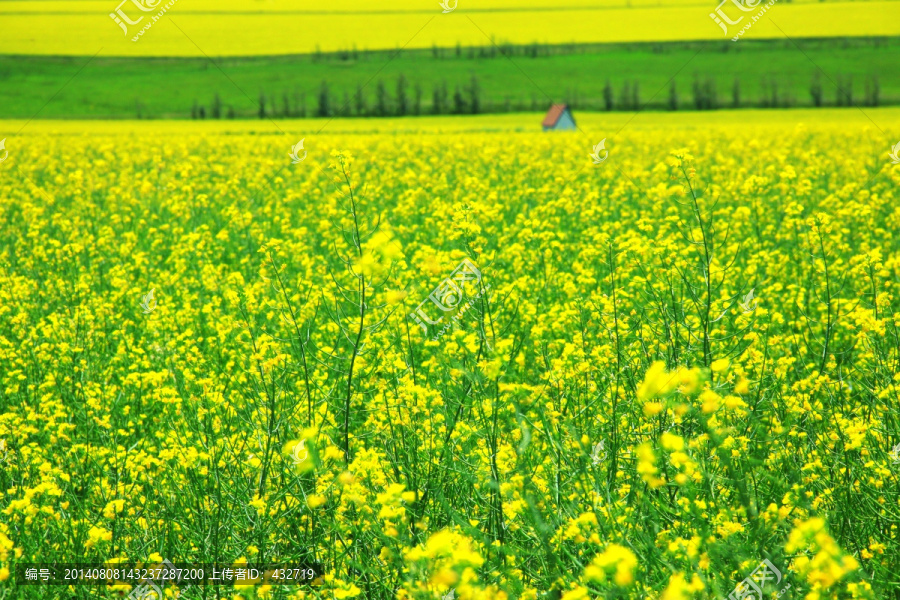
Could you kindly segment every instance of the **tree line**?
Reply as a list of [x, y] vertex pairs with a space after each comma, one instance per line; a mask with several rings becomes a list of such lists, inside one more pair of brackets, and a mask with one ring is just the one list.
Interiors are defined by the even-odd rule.
[[[485, 98], [478, 77], [473, 75], [467, 83], [450, 85], [445, 81], [438, 82], [427, 92], [419, 82], [412, 83], [402, 73], [390, 87], [381, 79], [369, 90], [359, 83], [354, 91], [336, 92], [327, 81], [323, 81], [309, 102], [306, 93], [295, 92], [277, 94], [259, 93], [255, 115], [247, 111], [237, 112], [233, 106], [224, 106], [218, 93], [207, 107], [194, 100], [190, 115], [192, 119], [211, 119], [256, 117], [262, 118], [396, 117], [424, 115], [455, 115], [539, 111], [545, 110], [552, 100], [537, 92], [529, 98]], [[825, 85], [818, 71], [810, 81], [807, 99], [798, 99], [793, 88], [789, 89], [774, 77], [763, 78], [753, 98], [745, 93], [740, 78], [735, 78], [725, 92], [715, 78], [696, 75], [687, 87], [673, 79], [669, 82], [667, 94], [658, 92], [652, 97], [641, 95], [646, 92], [637, 80], [624, 80], [616, 89], [610, 80], [606, 81], [599, 95], [582, 96], [577, 90], [567, 90], [560, 100], [574, 109], [594, 111], [679, 110], [713, 110], [725, 108], [787, 108], [799, 106], [823, 107], [828, 106], [878, 106], [882, 104], [880, 84], [877, 75], [863, 78], [861, 89], [858, 81], [849, 75], [842, 75]]]

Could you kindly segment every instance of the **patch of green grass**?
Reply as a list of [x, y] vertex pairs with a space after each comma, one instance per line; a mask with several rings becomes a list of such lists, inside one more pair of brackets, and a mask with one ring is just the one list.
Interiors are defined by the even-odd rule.
[[[320, 116], [323, 82], [327, 82], [329, 114], [375, 116], [434, 112], [435, 91], [444, 92], [442, 113], [472, 112], [473, 87], [477, 89], [477, 112], [543, 110], [552, 101], [566, 101], [581, 109], [605, 110], [610, 97], [613, 110], [632, 110], [637, 106], [660, 110], [671, 108], [671, 85], [674, 80], [677, 109], [732, 107], [737, 86], [737, 107], [814, 106], [811, 90], [817, 77], [823, 106], [839, 105], [839, 86], [853, 91], [849, 104], [870, 105], [877, 85], [879, 104], [900, 104], [900, 81], [896, 59], [900, 39], [867, 40], [817, 40], [800, 42], [798, 47], [786, 41], [647, 44], [503, 48], [513, 54], [509, 58], [495, 48], [442, 49], [431, 51], [316, 54], [290, 57], [203, 59], [0, 57], [0, 104], [4, 118], [168, 118], [259, 117], [261, 100], [265, 98], [265, 116]], [[405, 80], [406, 109], [401, 108], [399, 82]]]

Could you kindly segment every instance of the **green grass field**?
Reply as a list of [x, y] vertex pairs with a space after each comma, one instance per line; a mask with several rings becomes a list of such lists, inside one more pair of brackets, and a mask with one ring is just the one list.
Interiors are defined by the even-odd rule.
[[[567, 101], [580, 109], [605, 110], [604, 87], [611, 82], [614, 110], [633, 110], [636, 84], [638, 105], [663, 111], [670, 106], [670, 80], [674, 75], [679, 109], [694, 109], [694, 82], [715, 88], [717, 106], [732, 107], [735, 81], [739, 82], [740, 107], [811, 106], [810, 86], [819, 67], [823, 106], [835, 106], [839, 86], [852, 80], [853, 104], [867, 104], [866, 88], [877, 73], [880, 104], [900, 103], [900, 81], [896, 59], [900, 38], [868, 40], [799, 41], [799, 48], [789, 41], [610, 45], [586, 47], [542, 47], [543, 56], [529, 57], [530, 47], [518, 47], [510, 60], [494, 48], [404, 52], [394, 58], [390, 52], [246, 58], [202, 59], [47, 57], [0, 57], [0, 117], [14, 118], [58, 118], [188, 118], [201, 107], [207, 119], [212, 116], [215, 95], [220, 97], [222, 117], [258, 117], [260, 94], [266, 96], [267, 116], [317, 116], [322, 82], [328, 81], [331, 111], [336, 114], [349, 101], [349, 114], [361, 114], [356, 96], [361, 87], [364, 105], [362, 114], [398, 114], [398, 79], [406, 78], [407, 113], [416, 112], [416, 86], [421, 90], [420, 112], [431, 113], [434, 89], [446, 83], [448, 110], [452, 111], [453, 93], [458, 86], [468, 109], [472, 77], [478, 78], [480, 112], [544, 110], [550, 101]], [[377, 98], [379, 82], [385, 87], [384, 109], [379, 111]]]

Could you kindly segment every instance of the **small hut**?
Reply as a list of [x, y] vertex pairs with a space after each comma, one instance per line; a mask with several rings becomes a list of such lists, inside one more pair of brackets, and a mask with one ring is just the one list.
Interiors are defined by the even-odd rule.
[[556, 130], [576, 130], [576, 125], [570, 110], [566, 104], [553, 104], [547, 113], [542, 123], [543, 131]]

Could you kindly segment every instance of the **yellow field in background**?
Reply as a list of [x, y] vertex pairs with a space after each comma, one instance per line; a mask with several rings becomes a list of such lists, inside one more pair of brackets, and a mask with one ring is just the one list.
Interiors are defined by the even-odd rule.
[[[327, 14], [346, 13], [359, 15], [409, 13], [432, 14], [437, 6], [440, 13], [439, 0], [398, 0], [385, 4], [356, 0], [336, 0], [326, 3], [303, 0], [292, 2], [283, 2], [275, 0], [222, 0], [191, 0], [185, 3], [180, 12], [248, 14], [261, 13], [280, 13]], [[520, 11], [541, 10], [558, 12], [576, 9], [616, 9], [673, 7], [706, 10], [717, 4], [720, 0], [563, 0], [556, 2], [549, 0], [461, 0], [456, 10], [472, 13], [491, 11]], [[72, 14], [108, 11], [109, 2], [105, 0], [14, 0], [3, 3], [2, 12], [16, 12]], [[789, 4], [807, 4], [822, 5], [822, 0], [792, 0]], [[852, 4], [866, 4], [875, 0], [853, 0]]]
[[[490, 40], [517, 43], [572, 43], [728, 39], [709, 17], [716, 4], [654, 3], [634, 2], [630, 8], [608, 2], [568, 1], [562, 6], [551, 6], [547, 1], [493, 0], [472, 6], [461, 0], [453, 12], [443, 15], [437, 1], [400, 2], [385, 6], [346, 0], [318, 9], [310, 3], [289, 6], [279, 2], [214, 3], [210, 0], [179, 0], [134, 43], [131, 38], [156, 13], [140, 13], [129, 1], [121, 8], [135, 20], [139, 14], [147, 15], [140, 24], [130, 26], [127, 37], [108, 15], [118, 7], [118, 0], [102, 1], [0, 2], [0, 19], [4, 24], [4, 34], [0, 38], [0, 54], [135, 56], [222, 56], [293, 54], [356, 48], [367, 49], [489, 44]], [[776, 4], [745, 34], [742, 39], [850, 36], [900, 36], [900, 1]]]
[[[519, 132], [526, 133], [539, 131], [543, 112], [467, 116], [434, 116], [370, 119], [366, 118], [278, 120], [124, 120], [118, 121], [68, 120], [35, 120], [26, 124], [21, 120], [0, 120], [0, 132], [14, 132], [22, 130], [19, 136], [66, 135], [88, 136], [93, 135], [163, 134], [168, 135], [203, 134], [308, 135], [307, 146], [317, 135], [354, 134], [462, 133]], [[854, 127], [862, 131], [867, 127], [874, 129], [873, 123], [900, 123], [900, 107], [866, 108], [862, 110], [851, 108], [778, 110], [722, 110], [711, 112], [681, 112], [601, 113], [575, 112], [578, 128], [587, 134], [600, 133], [613, 137], [615, 132], [657, 128], [690, 130], [694, 129], [760, 127], [782, 130], [798, 126], [811, 128], [828, 127], [841, 124]], [[580, 133], [553, 132], [555, 136], [580, 136]], [[7, 148], [11, 147], [16, 136], [8, 135]], [[900, 131], [887, 133], [900, 136]]]

